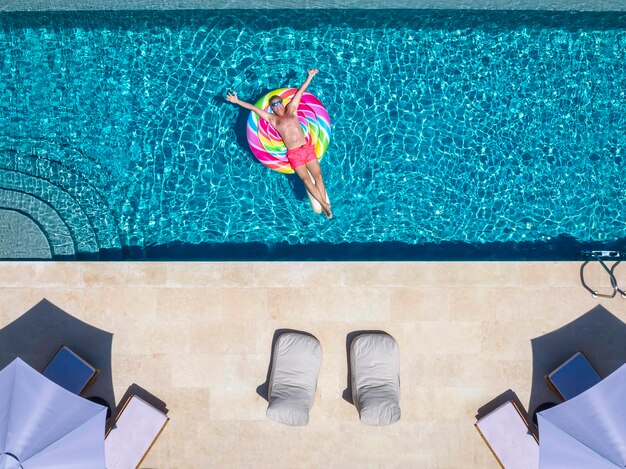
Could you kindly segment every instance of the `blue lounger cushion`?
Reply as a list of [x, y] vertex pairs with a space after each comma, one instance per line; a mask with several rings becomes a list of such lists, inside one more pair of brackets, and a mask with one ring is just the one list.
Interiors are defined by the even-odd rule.
[[66, 346], [62, 346], [50, 362], [42, 374], [52, 381], [71, 392], [76, 394], [80, 394], [97, 373], [96, 369]]
[[583, 353], [578, 352], [547, 376], [548, 379], [561, 396], [566, 400], [570, 399], [578, 395], [597, 384], [601, 381], [601, 377]]

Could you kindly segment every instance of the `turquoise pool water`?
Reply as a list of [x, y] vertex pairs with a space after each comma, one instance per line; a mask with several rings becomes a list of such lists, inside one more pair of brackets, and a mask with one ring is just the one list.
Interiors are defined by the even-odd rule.
[[[307, 258], [335, 258], [355, 247], [366, 258], [387, 251], [402, 259], [402, 250], [428, 258], [428, 252], [455, 252], [454, 258], [493, 247], [532, 252], [560, 252], [573, 257], [581, 245], [623, 246], [626, 226], [624, 160], [626, 153], [626, 16], [617, 14], [486, 12], [340, 11], [234, 11], [2, 14], [0, 27], [0, 188], [8, 191], [3, 204], [30, 207], [50, 240], [65, 226], [78, 255], [103, 252], [150, 257], [188, 251], [199, 257], [251, 257], [302, 251]], [[322, 166], [336, 217], [331, 221], [312, 212], [300, 185], [291, 177], [272, 172], [255, 160], [245, 143], [245, 112], [222, 99], [227, 91], [236, 90], [242, 100], [254, 101], [271, 88], [300, 85], [309, 67], [321, 69], [309, 89], [328, 107], [334, 133]]]

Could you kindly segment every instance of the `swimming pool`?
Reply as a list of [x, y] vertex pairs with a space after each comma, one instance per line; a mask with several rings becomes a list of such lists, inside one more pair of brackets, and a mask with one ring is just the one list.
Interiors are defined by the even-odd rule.
[[[626, 179], [623, 174], [626, 145], [626, 15], [617, 13], [561, 13], [308, 10], [304, 11], [200, 11], [186, 12], [12, 13], [0, 15], [0, 171], [1, 207], [30, 215], [52, 243], [61, 243], [56, 257], [150, 258], [299, 259], [576, 258], [581, 249], [592, 246], [624, 248]], [[241, 98], [252, 102], [271, 88], [300, 85], [309, 67], [321, 69], [309, 89], [327, 106], [334, 134], [322, 165], [335, 216], [332, 221], [313, 213], [296, 179], [270, 171], [255, 160], [245, 143], [245, 112], [223, 100], [227, 91], [236, 90]]]

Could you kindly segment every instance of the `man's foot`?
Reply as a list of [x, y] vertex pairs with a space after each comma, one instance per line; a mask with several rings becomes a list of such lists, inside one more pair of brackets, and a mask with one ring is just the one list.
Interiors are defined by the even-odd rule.
[[326, 204], [325, 204], [321, 206], [327, 218], [332, 218], [333, 216], [330, 205]]

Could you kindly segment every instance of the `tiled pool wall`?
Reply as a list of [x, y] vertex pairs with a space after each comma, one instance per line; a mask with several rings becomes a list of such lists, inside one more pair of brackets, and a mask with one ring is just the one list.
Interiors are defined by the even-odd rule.
[[62, 0], [9, 0], [0, 4], [0, 11], [69, 11], [92, 10], [165, 10], [188, 9], [356, 9], [463, 9], [486, 10], [549, 10], [572, 11], [626, 11], [626, 2], [622, 0], [453, 0], [164, 0], [76, 0], [72, 1]]

